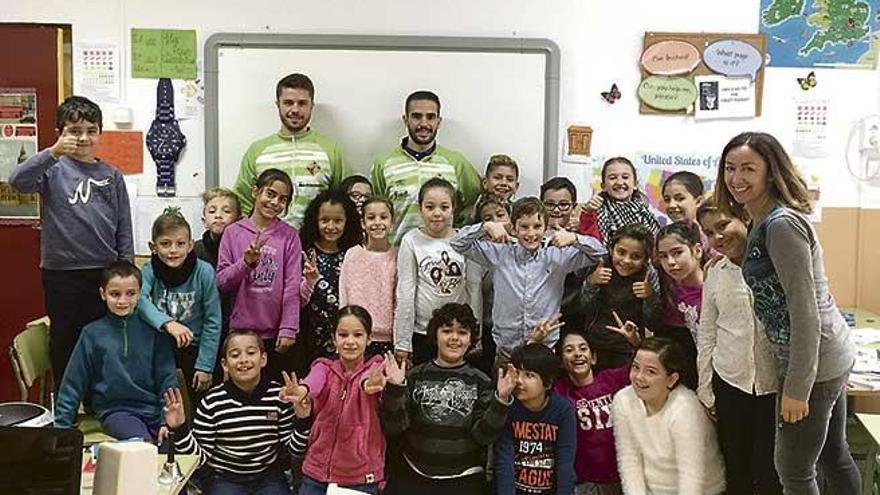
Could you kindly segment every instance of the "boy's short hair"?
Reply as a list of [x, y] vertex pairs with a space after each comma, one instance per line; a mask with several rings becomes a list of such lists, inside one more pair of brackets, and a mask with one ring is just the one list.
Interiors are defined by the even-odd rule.
[[510, 357], [511, 362], [516, 369], [522, 371], [529, 371], [538, 374], [541, 378], [545, 389], [552, 388], [556, 378], [559, 376], [561, 368], [561, 362], [558, 356], [554, 354], [552, 350], [543, 344], [531, 343], [515, 348]]
[[497, 195], [489, 193], [485, 193], [480, 196], [474, 210], [474, 223], [482, 223], [482, 217], [481, 213], [484, 208], [489, 205], [496, 205], [502, 208], [510, 215], [511, 211], [511, 203]]
[[547, 216], [547, 211], [542, 201], [533, 196], [529, 196], [518, 199], [514, 202], [511, 208], [511, 223], [515, 226], [518, 219], [527, 216], [538, 214], [542, 220], [546, 220]]
[[353, 186], [360, 183], [367, 184], [372, 189], [372, 184], [369, 178], [362, 174], [354, 174], [342, 180], [339, 186], [340, 189], [347, 194]]
[[577, 190], [575, 185], [566, 177], [557, 176], [552, 178], [544, 183], [540, 187], [540, 197], [543, 201], [546, 192], [550, 190], [556, 190], [565, 189], [570, 193], [572, 201], [577, 202]]
[[425, 100], [434, 102], [437, 106], [437, 111], [439, 116], [441, 105], [440, 100], [437, 94], [431, 91], [425, 90], [419, 90], [408, 95], [405, 101], [405, 115], [408, 115], [410, 103], [413, 101], [418, 101]]
[[314, 87], [313, 83], [309, 77], [300, 73], [293, 73], [286, 76], [279, 81], [276, 86], [276, 100], [279, 99], [284, 88], [297, 89], [305, 89], [309, 94], [311, 101], [314, 101]]
[[226, 188], [220, 187], [215, 187], [205, 191], [202, 195], [203, 209], [211, 201], [216, 198], [220, 197], [231, 200], [235, 209], [236, 215], [240, 217], [241, 215], [241, 210], [238, 196], [232, 191]]
[[466, 304], [458, 303], [447, 303], [434, 311], [427, 327], [427, 337], [432, 348], [437, 349], [437, 332], [440, 327], [449, 326], [457, 321], [462, 327], [470, 332], [470, 347], [472, 348], [479, 341], [480, 337], [479, 327], [475, 316], [470, 306]]
[[82, 121], [90, 122], [97, 125], [100, 131], [102, 128], [102, 112], [99, 106], [87, 98], [79, 96], [70, 96], [63, 101], [57, 109], [56, 118], [56, 128], [59, 133], [63, 131], [65, 126], [69, 123], [76, 123]]
[[487, 177], [494, 169], [502, 167], [509, 167], [513, 169], [518, 180], [519, 176], [519, 170], [517, 162], [509, 156], [504, 154], [495, 154], [490, 157], [487, 163], [484, 176]]
[[254, 338], [257, 342], [258, 347], [261, 353], [266, 352], [264, 340], [254, 331], [247, 329], [230, 329], [230, 330], [227, 336], [223, 341], [221, 347], [221, 352], [220, 357], [225, 358], [228, 348], [228, 346], [232, 338], [242, 336], [249, 336]]
[[109, 282], [115, 278], [122, 278], [135, 277], [139, 285], [142, 283], [142, 276], [140, 270], [131, 262], [127, 260], [119, 260], [111, 263], [102, 270], [100, 283], [101, 288], [106, 288]]

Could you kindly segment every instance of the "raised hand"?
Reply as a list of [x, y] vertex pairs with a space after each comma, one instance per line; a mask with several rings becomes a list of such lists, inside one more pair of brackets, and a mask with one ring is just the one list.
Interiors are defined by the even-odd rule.
[[56, 160], [63, 156], [68, 156], [74, 154], [77, 149], [78, 138], [76, 136], [68, 135], [66, 136], [61, 136], [50, 149], [50, 153]]
[[633, 347], [637, 347], [641, 341], [641, 337], [638, 332], [638, 327], [636, 324], [629, 320], [624, 323], [616, 312], [617, 311], [611, 311], [617, 323], [617, 327], [611, 325], [607, 325], [606, 328], [622, 335]]
[[193, 334], [189, 328], [178, 322], [173, 320], [166, 323], [164, 326], [165, 331], [175, 339], [178, 348], [186, 347], [190, 345], [193, 339]]
[[584, 211], [589, 212], [595, 211], [599, 209], [604, 203], [604, 197], [600, 194], [595, 194], [583, 207]]
[[498, 377], [496, 387], [497, 396], [504, 401], [508, 401], [516, 386], [518, 373], [516, 369], [512, 364], [508, 363], [505, 367], [499, 368], [498, 373]]
[[609, 283], [613, 274], [612, 269], [604, 266], [604, 259], [600, 259], [599, 262], [594, 270], [588, 277], [587, 281], [591, 286], [604, 285]]
[[532, 330], [530, 335], [529, 342], [532, 343], [543, 343], [544, 339], [554, 330], [563, 326], [566, 323], [558, 321], [562, 314], [557, 314], [551, 319], [539, 321]]
[[497, 222], [488, 221], [483, 223], [483, 228], [487, 235], [493, 242], [500, 243], [506, 243], [510, 241], [508, 232], [503, 225]]
[[279, 336], [276, 340], [275, 347], [275, 351], [279, 353], [284, 353], [291, 349], [295, 342], [295, 337], [283, 337]]
[[640, 282], [633, 283], [632, 287], [633, 293], [637, 298], [642, 299], [647, 299], [653, 296], [654, 293], [653, 288], [649, 280], [649, 272], [646, 272], [644, 280]]
[[267, 238], [261, 238], [261, 233], [259, 230], [244, 252], [244, 261], [248, 266], [253, 267], [256, 265], [260, 258], [261, 249], [269, 239]]
[[408, 358], [403, 359], [398, 363], [397, 354], [402, 351], [397, 351], [393, 353], [389, 351], [385, 356], [384, 367], [384, 374], [387, 382], [396, 385], [402, 385], [405, 381]]
[[192, 384], [192, 388], [197, 392], [202, 392], [206, 390], [211, 386], [213, 378], [212, 374], [202, 371], [196, 370], [193, 376]]
[[571, 214], [569, 216], [569, 220], [566, 229], [572, 232], [577, 232], [579, 228], [580, 224], [580, 217], [583, 207], [577, 203], [574, 203]]
[[550, 241], [551, 245], [556, 247], [561, 248], [573, 245], [577, 242], [577, 234], [566, 230], [567, 231], [557, 231], [553, 236]]
[[284, 385], [279, 393], [279, 399], [283, 401], [294, 405], [304, 401], [308, 401], [308, 390], [305, 386], [300, 385], [295, 374], [282, 371], [282, 376], [284, 381]]
[[[367, 379], [363, 383], [364, 392], [368, 394], [374, 394], [382, 391], [385, 387], [387, 380], [385, 373], [385, 363], [373, 367], [369, 374]], [[386, 355], [386, 360], [388, 359]]]
[[312, 248], [304, 257], [303, 268], [303, 277], [306, 278], [309, 283], [313, 284], [320, 276], [317, 266], [317, 252]]
[[185, 414], [182, 396], [179, 388], [172, 388], [164, 391], [164, 398], [165, 402], [164, 411], [164, 417], [165, 423], [169, 428], [174, 429], [178, 428], [185, 423]]

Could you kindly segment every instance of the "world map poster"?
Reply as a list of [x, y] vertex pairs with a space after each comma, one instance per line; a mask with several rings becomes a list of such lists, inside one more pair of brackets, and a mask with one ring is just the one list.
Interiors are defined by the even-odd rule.
[[876, 68], [880, 46], [880, 14], [877, 0], [760, 0], [760, 33], [767, 35], [769, 59], [768, 65], [774, 67], [844, 67], [870, 69]]

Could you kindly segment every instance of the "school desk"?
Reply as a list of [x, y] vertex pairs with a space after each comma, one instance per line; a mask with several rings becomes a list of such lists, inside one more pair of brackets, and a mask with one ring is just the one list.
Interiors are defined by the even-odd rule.
[[[185, 493], [184, 489], [188, 481], [196, 469], [198, 462], [198, 456], [194, 455], [186, 455], [176, 454], [175, 457], [180, 468], [182, 476], [181, 480], [171, 485], [167, 485], [159, 484], [158, 495], [177, 495], [181, 493]], [[81, 485], [81, 495], [92, 495], [93, 484], [94, 480], [94, 471], [87, 473], [83, 471]], [[157, 477], [161, 470], [163, 465], [167, 457], [164, 453], [157, 456]], [[91, 451], [89, 448], [83, 455], [83, 466], [85, 466], [91, 458]]]

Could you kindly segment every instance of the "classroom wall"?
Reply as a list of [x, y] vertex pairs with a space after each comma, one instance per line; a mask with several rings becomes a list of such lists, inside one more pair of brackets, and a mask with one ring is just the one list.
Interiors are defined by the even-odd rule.
[[[549, 3], [524, 0], [454, 0], [417, 4], [402, 0], [325, 0], [320, 2], [256, 0], [245, 3], [235, 0], [150, 0], [45, 0], [4, 5], [4, 21], [72, 23], [74, 42], [116, 42], [124, 50], [123, 65], [127, 70], [129, 28], [196, 28], [200, 53], [207, 36], [217, 32], [264, 32], [537, 37], [553, 39], [562, 50], [560, 137], [569, 122], [593, 126], [593, 154], [606, 156], [642, 152], [720, 153], [721, 146], [733, 135], [743, 130], [764, 130], [776, 134], [784, 144], [792, 142], [795, 100], [805, 96], [794, 81], [809, 71], [800, 69], [772, 68], [765, 71], [762, 117], [740, 121], [694, 122], [691, 117], [640, 116], [635, 91], [639, 78], [638, 60], [644, 31], [757, 32], [759, 1], [679, 0], [675, 2], [558, 0]], [[856, 70], [817, 70], [818, 84], [807, 96], [828, 99], [830, 108], [829, 157], [816, 160], [795, 159], [819, 168], [825, 219], [818, 227], [827, 255], [832, 287], [842, 305], [870, 304], [880, 312], [877, 296], [861, 294], [880, 279], [880, 267], [874, 262], [876, 250], [863, 240], [880, 226], [877, 214], [861, 214], [861, 208], [880, 208], [880, 184], [869, 186], [852, 179], [842, 160], [852, 123], [860, 117], [880, 112], [880, 72]], [[182, 195], [196, 195], [203, 187], [204, 134], [201, 116], [180, 124], [190, 143], [178, 167], [178, 188]], [[155, 80], [123, 80], [123, 105], [134, 109], [134, 128], [146, 129], [154, 114]], [[558, 170], [582, 185], [588, 183], [590, 171], [585, 165], [562, 164]], [[153, 195], [155, 171], [146, 154], [145, 171], [139, 185], [139, 194]], [[616, 81], [624, 95], [616, 105], [606, 105], [598, 95]], [[114, 105], [106, 105], [109, 115]]]

